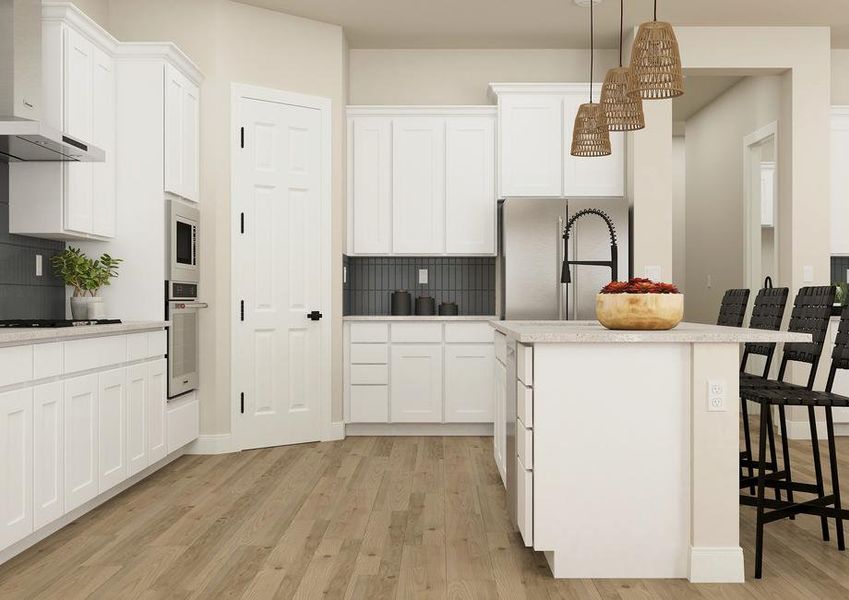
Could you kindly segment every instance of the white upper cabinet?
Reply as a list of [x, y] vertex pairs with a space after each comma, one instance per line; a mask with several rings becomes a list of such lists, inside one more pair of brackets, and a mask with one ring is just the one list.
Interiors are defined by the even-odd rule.
[[390, 254], [392, 245], [391, 144], [391, 119], [386, 117], [363, 117], [349, 120], [348, 137], [348, 188], [349, 254]]
[[198, 162], [199, 130], [199, 88], [177, 69], [168, 63], [165, 69], [165, 191], [195, 202], [199, 201], [198, 186], [199, 169]]
[[[498, 140], [499, 197], [582, 197], [623, 196], [625, 180], [625, 138], [623, 133], [611, 133], [612, 154], [608, 157], [581, 158], [570, 156], [571, 140], [575, 117], [579, 106], [588, 100], [588, 84], [493, 84], [490, 89], [497, 99], [499, 127]], [[600, 85], [593, 85], [594, 97], [598, 97]]]
[[389, 255], [495, 255], [495, 110], [491, 107], [348, 107], [348, 253], [354, 255], [368, 254]]
[[849, 221], [849, 171], [846, 167], [849, 162], [849, 106], [833, 106], [832, 110], [831, 123], [831, 253], [835, 255], [849, 255], [849, 229], [846, 225]]
[[108, 238], [115, 237], [116, 197], [115, 163], [119, 160], [115, 153], [116, 127], [116, 116], [115, 69], [114, 60], [100, 48], [94, 47], [92, 69], [93, 108], [91, 142], [104, 150], [107, 158], [106, 162], [89, 164], [92, 174], [92, 227], [91, 232], [95, 235]]
[[392, 180], [393, 254], [438, 254], [444, 252], [445, 168], [445, 122], [441, 119], [407, 117], [396, 119], [393, 123]]
[[494, 118], [447, 118], [446, 127], [445, 243], [447, 254], [492, 254], [495, 246], [495, 231], [496, 205], [495, 187], [494, 134], [495, 123]]

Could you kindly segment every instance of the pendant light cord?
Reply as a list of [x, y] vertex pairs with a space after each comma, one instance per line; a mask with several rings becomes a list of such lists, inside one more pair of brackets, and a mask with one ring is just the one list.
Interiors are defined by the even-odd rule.
[[620, 25], [619, 48], [619, 67], [621, 68], [623, 65], [622, 59], [623, 39], [624, 15], [624, 0], [620, 0]]
[[657, 0], [654, 0], [654, 15], [653, 19], [656, 23], [657, 19]]
[[593, 100], [592, 94], [593, 76], [594, 44], [594, 25], [593, 12], [594, 0], [590, 0], [590, 69], [589, 92], [589, 103], [592, 104]]

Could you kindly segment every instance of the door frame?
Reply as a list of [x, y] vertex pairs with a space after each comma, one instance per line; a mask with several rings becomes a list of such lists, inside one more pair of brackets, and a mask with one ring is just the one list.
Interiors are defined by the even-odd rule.
[[[751, 149], [772, 136], [774, 141], [776, 169], [780, 168], [779, 153], [779, 139], [778, 122], [774, 121], [743, 137], [743, 190], [744, 254], [744, 278], [745, 286], [756, 291], [762, 286], [763, 281], [761, 277], [762, 269], [755, 273], [755, 266], [760, 267], [760, 261], [753, 261], [752, 257], [755, 250], [753, 245], [756, 237], [760, 242], [760, 235], [754, 235], [755, 227], [760, 231], [761, 215], [760, 202], [756, 207], [753, 202], [755, 185], [760, 185], [760, 180], [754, 181], [752, 176], [753, 166]], [[778, 223], [773, 226], [774, 232], [775, 263], [778, 267], [780, 263]], [[774, 194], [776, 198], [776, 205], [773, 210], [778, 213], [779, 189], [779, 184], [776, 177]], [[776, 278], [779, 272], [776, 268]]]
[[321, 176], [320, 196], [321, 208], [320, 237], [321, 254], [320, 261], [322, 272], [320, 287], [321, 309], [325, 317], [318, 322], [320, 329], [320, 386], [319, 393], [320, 415], [320, 441], [326, 441], [338, 438], [332, 423], [332, 309], [332, 238], [331, 233], [332, 211], [332, 134], [331, 130], [332, 102], [330, 98], [314, 96], [240, 83], [231, 83], [231, 142], [230, 181], [231, 211], [230, 290], [231, 308], [230, 332], [231, 430], [234, 450], [241, 450], [248, 446], [243, 442], [251, 434], [240, 427], [240, 400], [238, 395], [235, 364], [237, 359], [234, 340], [239, 322], [238, 308], [240, 297], [237, 287], [233, 283], [233, 275], [237, 268], [237, 241], [240, 235], [242, 204], [237, 198], [236, 187], [236, 161], [241, 150], [241, 141], [239, 119], [239, 106], [242, 98], [314, 109], [320, 111], [321, 133]]

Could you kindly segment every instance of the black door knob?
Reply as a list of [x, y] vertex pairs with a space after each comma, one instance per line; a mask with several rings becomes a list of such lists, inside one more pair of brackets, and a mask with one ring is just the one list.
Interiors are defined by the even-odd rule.
[[321, 312], [320, 311], [316, 311], [314, 310], [307, 314], [307, 317], [311, 320], [316, 321], [320, 320], [323, 316]]

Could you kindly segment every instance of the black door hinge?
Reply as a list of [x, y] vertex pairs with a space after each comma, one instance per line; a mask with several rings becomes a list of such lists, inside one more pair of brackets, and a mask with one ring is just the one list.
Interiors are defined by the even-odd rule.
[[245, 410], [245, 395], [243, 391], [240, 395], [240, 408], [241, 414], [244, 414]]
[[244, 212], [241, 212], [240, 219], [240, 224], [241, 234], [245, 234], [245, 216]]
[[240, 127], [240, 144], [241, 148], [245, 148], [245, 132], [244, 127]]
[[240, 320], [243, 321], [245, 320], [245, 315], [244, 300], [240, 300]]

